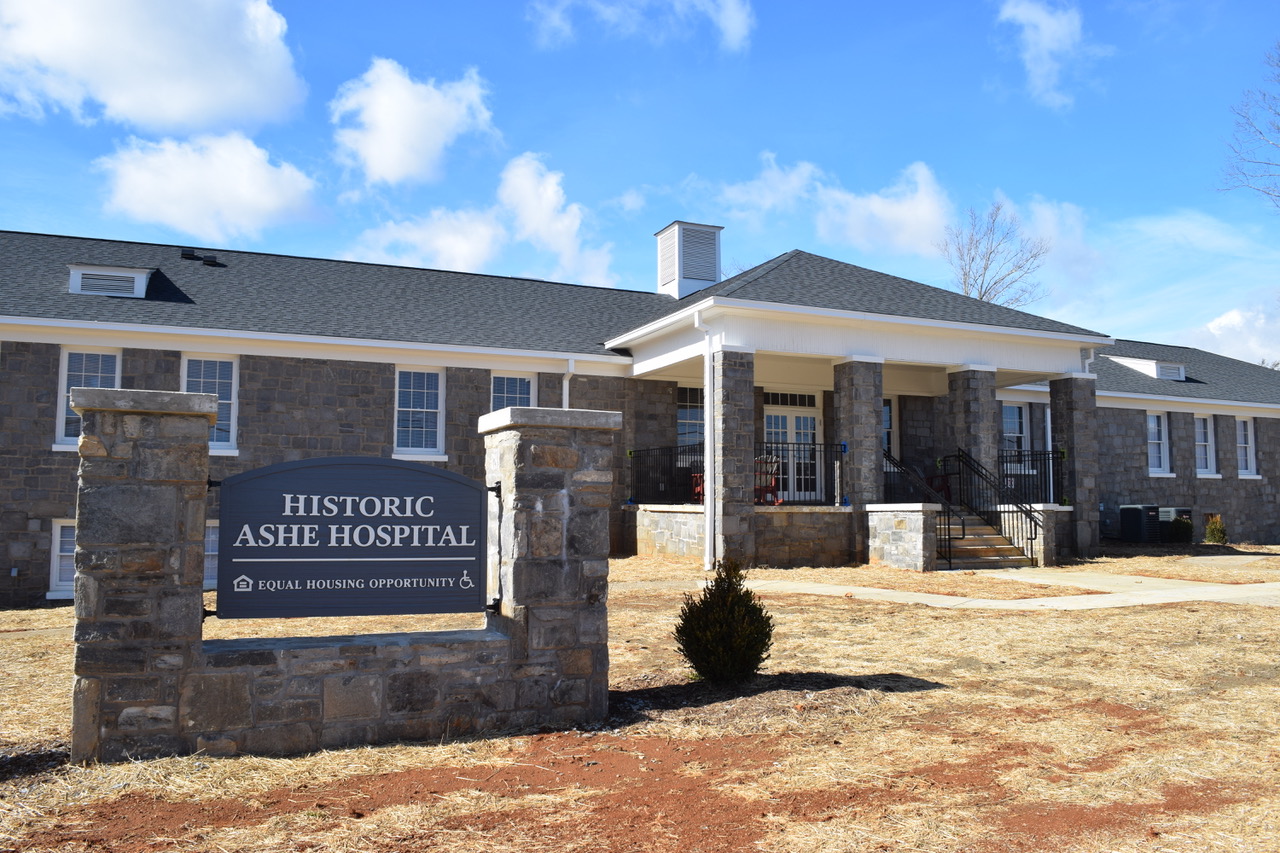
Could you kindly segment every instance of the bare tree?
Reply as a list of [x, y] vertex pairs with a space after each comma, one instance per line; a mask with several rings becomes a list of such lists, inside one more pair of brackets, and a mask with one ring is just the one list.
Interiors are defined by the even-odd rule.
[[985, 215], [980, 215], [975, 208], [968, 208], [967, 224], [961, 227], [947, 227], [945, 239], [937, 244], [952, 270], [956, 289], [966, 295], [1016, 309], [1044, 297], [1045, 292], [1033, 276], [1042, 266], [1051, 244], [1044, 238], [1033, 238], [1024, 234], [1017, 219], [1005, 211], [1001, 202], [995, 201]]
[[1276, 207], [1280, 207], [1280, 45], [1266, 54], [1268, 77], [1264, 88], [1248, 92], [1241, 103], [1233, 109], [1236, 117], [1236, 128], [1230, 147], [1231, 157], [1227, 167], [1226, 179], [1229, 188], [1245, 188], [1254, 190], [1266, 196]]

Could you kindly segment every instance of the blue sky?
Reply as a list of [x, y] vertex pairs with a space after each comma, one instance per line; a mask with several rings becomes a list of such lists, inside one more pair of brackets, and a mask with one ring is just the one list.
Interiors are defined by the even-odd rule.
[[967, 211], [1000, 200], [1053, 246], [1041, 278], [1051, 293], [1027, 309], [1119, 337], [1195, 345], [1249, 360], [1280, 357], [1280, 212], [1258, 194], [1222, 190], [1235, 103], [1267, 80], [1264, 56], [1280, 39], [1280, 3], [1153, 0], [890, 3], [738, 0], [548, 0], [460, 3], [227, 0], [0, 0], [0, 228], [440, 267], [640, 289], [654, 287], [654, 233], [675, 218], [724, 226], [721, 254], [729, 274], [796, 247], [944, 287], [951, 278], [935, 244]]

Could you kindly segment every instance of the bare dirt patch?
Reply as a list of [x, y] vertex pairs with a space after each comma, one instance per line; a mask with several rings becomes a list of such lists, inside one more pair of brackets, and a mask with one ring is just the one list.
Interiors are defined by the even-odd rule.
[[[611, 594], [611, 719], [597, 731], [500, 734], [472, 740], [329, 751], [290, 759], [190, 757], [95, 767], [65, 765], [70, 673], [69, 637], [9, 634], [0, 643], [0, 851], [324, 851], [742, 851], [1062, 851], [1264, 851], [1280, 849], [1280, 793], [1270, 781], [1280, 770], [1279, 610], [1228, 604], [1169, 605], [1082, 612], [997, 612], [876, 603], [842, 598], [773, 594], [764, 597], [777, 622], [774, 653], [760, 679], [733, 692], [690, 681], [669, 636], [681, 598], [679, 591], [630, 589]], [[321, 633], [349, 634], [346, 620], [324, 621]]]

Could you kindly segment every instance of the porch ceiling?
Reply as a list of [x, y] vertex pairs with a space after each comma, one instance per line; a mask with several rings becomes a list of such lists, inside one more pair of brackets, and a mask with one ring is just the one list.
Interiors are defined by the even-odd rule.
[[[832, 389], [834, 385], [834, 366], [838, 361], [832, 358], [757, 351], [755, 355], [755, 384], [772, 390], [818, 392]], [[883, 363], [884, 393], [888, 396], [898, 395], [939, 396], [947, 394], [949, 365], [896, 362]], [[703, 359], [698, 355], [643, 375], [638, 378], [677, 382], [688, 387], [701, 387], [703, 382]], [[998, 388], [1028, 384], [1051, 378], [1051, 374], [1009, 370], [996, 370], [996, 381]]]

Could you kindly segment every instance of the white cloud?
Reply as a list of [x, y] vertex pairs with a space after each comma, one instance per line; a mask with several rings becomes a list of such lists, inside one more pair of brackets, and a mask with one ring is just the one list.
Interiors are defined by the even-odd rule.
[[1234, 308], [1209, 321], [1204, 327], [1191, 333], [1190, 339], [1195, 346], [1249, 362], [1257, 363], [1263, 360], [1274, 361], [1280, 358], [1280, 304], [1273, 302], [1251, 306], [1246, 309]]
[[150, 130], [167, 131], [211, 130], [245, 126], [284, 117], [304, 99], [305, 87], [294, 71], [292, 57], [284, 41], [286, 22], [265, 0], [57, 0], [0, 0], [0, 111], [38, 119], [50, 110], [64, 110], [83, 123], [100, 117]]
[[690, 19], [703, 18], [710, 22], [719, 34], [721, 49], [731, 52], [744, 51], [749, 45], [750, 35], [757, 22], [749, 0], [532, 0], [528, 6], [527, 16], [534, 24], [538, 43], [544, 47], [553, 47], [570, 42], [574, 38], [573, 11], [581, 8], [610, 31], [623, 36], [643, 35], [658, 42], [679, 36], [687, 36]]
[[488, 90], [475, 69], [468, 70], [462, 79], [437, 85], [434, 79], [425, 82], [414, 81], [403, 67], [390, 59], [374, 58], [366, 74], [342, 84], [330, 106], [332, 123], [340, 126], [349, 116], [353, 124], [339, 127], [335, 132], [341, 158], [361, 168], [368, 183], [394, 184], [406, 181], [426, 181], [439, 179], [444, 152], [459, 136], [469, 132], [494, 132], [490, 112], [484, 102]]
[[364, 232], [351, 256], [366, 261], [471, 272], [481, 272], [498, 252], [506, 238], [506, 231], [494, 211], [434, 209], [424, 218], [403, 222], [391, 222]]
[[814, 164], [802, 161], [789, 168], [779, 167], [774, 153], [766, 151], [759, 156], [763, 165], [758, 176], [748, 181], [724, 186], [720, 193], [720, 201], [729, 207], [729, 215], [756, 220], [763, 214], [794, 209], [797, 203], [812, 196], [822, 177], [822, 172]]
[[815, 190], [818, 203], [817, 224], [819, 236], [829, 242], [850, 244], [864, 251], [887, 250], [900, 253], [926, 255], [937, 255], [936, 244], [944, 235], [951, 207], [947, 196], [926, 164], [918, 161], [908, 166], [895, 184], [876, 193], [859, 195], [834, 186], [820, 186]]
[[1068, 65], [1111, 52], [1109, 47], [1086, 44], [1083, 32], [1082, 15], [1075, 5], [1059, 9], [1039, 0], [1005, 0], [1000, 9], [997, 20], [1003, 23], [1010, 23], [1020, 28], [1019, 37], [1020, 54], [1028, 76], [1028, 87], [1033, 98], [1047, 106], [1057, 109], [1068, 108], [1073, 102], [1072, 96], [1062, 91], [1062, 75]]
[[634, 188], [627, 190], [613, 202], [624, 211], [630, 213], [636, 212], [644, 208], [647, 202], [643, 192]]
[[302, 217], [309, 211], [313, 181], [291, 164], [271, 165], [267, 153], [241, 134], [233, 133], [222, 136], [202, 136], [185, 143], [169, 139], [154, 143], [133, 138], [126, 147], [96, 161], [97, 166], [109, 173], [110, 193], [106, 208], [138, 221], [161, 224], [211, 242], [222, 242], [234, 237], [256, 237], [265, 227]]
[[486, 210], [432, 210], [427, 216], [413, 220], [387, 223], [363, 232], [350, 256], [370, 261], [478, 272], [490, 265], [503, 249], [518, 241], [555, 258], [556, 266], [550, 278], [598, 286], [615, 286], [618, 278], [611, 271], [612, 245], [585, 246], [582, 231], [587, 212], [582, 205], [568, 202], [562, 186], [563, 173], [550, 171], [536, 154], [526, 153], [512, 159], [502, 171], [495, 206]]
[[559, 261], [555, 276], [598, 286], [616, 286], [616, 277], [609, 270], [611, 259], [611, 245], [583, 248], [581, 232], [585, 210], [579, 203], [568, 203], [562, 185], [563, 173], [549, 171], [538, 156], [532, 153], [525, 153], [511, 160], [503, 171], [498, 192], [498, 200], [514, 219], [515, 238], [527, 241], [536, 248], [554, 253]]

